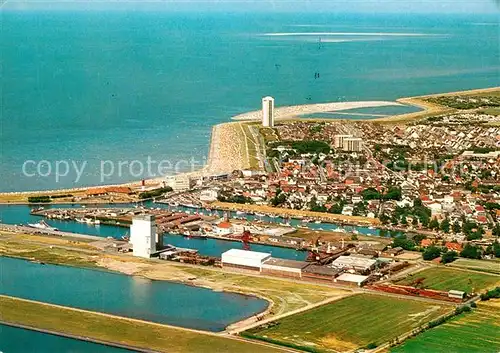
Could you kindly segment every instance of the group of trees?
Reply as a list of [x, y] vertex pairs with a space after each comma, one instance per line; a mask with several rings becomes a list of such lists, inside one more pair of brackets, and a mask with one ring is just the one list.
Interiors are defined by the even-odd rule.
[[165, 187], [153, 190], [142, 192], [137, 196], [142, 199], [146, 199], [160, 196], [168, 192], [172, 192], [172, 188], [168, 186], [166, 187]]
[[471, 244], [466, 244], [460, 253], [460, 254], [454, 251], [448, 250], [445, 248], [433, 245], [426, 248], [423, 252], [423, 259], [429, 261], [437, 258], [441, 256], [441, 263], [446, 264], [454, 261], [458, 256], [466, 258], [475, 259], [480, 259], [485, 255], [492, 255], [496, 257], [500, 257], [500, 244], [497, 240], [484, 251], [480, 246], [476, 246]]
[[482, 257], [482, 250], [479, 246], [475, 246], [471, 244], [466, 244], [460, 254], [461, 257], [473, 259], [481, 259]]
[[500, 287], [496, 287], [495, 289], [488, 291], [485, 293], [481, 294], [480, 299], [481, 297], [481, 301], [486, 301], [490, 299], [496, 298], [500, 298]]
[[47, 203], [51, 202], [51, 197], [47, 195], [48, 196], [32, 196], [28, 197], [28, 202], [33, 203]]
[[329, 209], [323, 204], [318, 204], [317, 201], [316, 197], [313, 197], [309, 203], [308, 206], [311, 211], [318, 212], [326, 212], [334, 214], [341, 214], [344, 206], [345, 206], [346, 202], [343, 198], [338, 198], [334, 199], [329, 197], [328, 202], [332, 204], [331, 205]]
[[431, 210], [423, 205], [420, 199], [416, 198], [413, 203], [413, 207], [407, 206], [403, 207], [397, 206], [391, 216], [384, 213], [380, 216], [380, 220], [383, 224], [387, 224], [392, 223], [392, 225], [400, 225], [398, 224], [407, 225], [408, 223], [407, 218], [409, 217], [413, 218], [412, 225], [417, 226], [419, 222], [425, 227], [429, 226], [431, 214]]
[[248, 197], [241, 195], [223, 194], [225, 195], [220, 195], [217, 197], [218, 201], [225, 202], [243, 204], [254, 204], [253, 200], [249, 197]]
[[433, 260], [439, 257], [441, 257], [441, 263], [446, 264], [452, 262], [458, 257], [458, 253], [454, 251], [450, 251], [445, 248], [441, 248], [436, 246], [428, 246], [423, 253], [423, 259], [428, 261]]

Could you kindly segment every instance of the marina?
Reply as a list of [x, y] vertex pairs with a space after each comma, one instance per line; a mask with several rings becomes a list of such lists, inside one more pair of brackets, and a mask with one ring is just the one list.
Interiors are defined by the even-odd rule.
[[[256, 229], [264, 229], [263, 225], [277, 229], [290, 229], [294, 227], [300, 230], [308, 230], [322, 232], [320, 230], [367, 235], [376, 234], [378, 230], [367, 227], [338, 226], [334, 224], [310, 222], [306, 219], [289, 219], [256, 213], [252, 214], [234, 211], [228, 211], [224, 212], [205, 208], [198, 208], [149, 202], [145, 202], [141, 205], [134, 204], [89, 206], [83, 207], [77, 204], [65, 205], [58, 217], [46, 218], [47, 225], [68, 233], [87, 234], [92, 236], [122, 240], [127, 239], [129, 232], [130, 217], [122, 220], [120, 224], [103, 221], [98, 224], [90, 224], [86, 222], [77, 222], [75, 218], [96, 220], [99, 214], [111, 214], [118, 218], [117, 209], [125, 213], [130, 212], [135, 213], [147, 211], [159, 214], [177, 213], [186, 219], [190, 219], [196, 222], [200, 219], [215, 220], [225, 216], [233, 221], [243, 225], [247, 222], [251, 222]], [[245, 245], [241, 239], [232, 239], [219, 233], [210, 237], [196, 236], [183, 236], [179, 234], [179, 229], [164, 232], [163, 243], [179, 247], [197, 250], [200, 255], [204, 256], [219, 257], [224, 252], [232, 248], [242, 249]], [[45, 206], [44, 210], [39, 207], [30, 207], [26, 205], [1, 205], [0, 210], [0, 218], [4, 224], [19, 225], [40, 222], [40, 217], [35, 214], [57, 208], [55, 206]], [[307, 253], [295, 250], [300, 246], [282, 242], [270, 241], [286, 239], [285, 234], [281, 234], [281, 239], [275, 237], [270, 239], [268, 235], [265, 242], [257, 240], [250, 241], [252, 250], [271, 253], [275, 257], [293, 260], [305, 260]]]

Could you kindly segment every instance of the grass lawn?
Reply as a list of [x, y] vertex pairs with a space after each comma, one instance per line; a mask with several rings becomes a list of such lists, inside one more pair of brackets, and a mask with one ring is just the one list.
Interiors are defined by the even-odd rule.
[[259, 169], [258, 151], [258, 147], [253, 135], [250, 130], [249, 124], [241, 124], [242, 133], [243, 137], [242, 136], [242, 140], [246, 145], [244, 147], [246, 151], [246, 146], [248, 146], [248, 160], [250, 168], [255, 169]]
[[462, 268], [471, 269], [473, 270], [500, 274], [500, 259], [490, 260], [480, 260], [460, 258], [452, 262], [447, 266]]
[[424, 324], [449, 311], [451, 307], [410, 300], [367, 294], [362, 294], [353, 296], [301, 313], [278, 320], [278, 324], [271, 327], [258, 327], [247, 332], [260, 337], [276, 340], [285, 343], [315, 348], [319, 351], [328, 351], [333, 350], [340, 351], [351, 350], [372, 343], [379, 345]]
[[463, 352], [472, 353], [493, 353], [500, 352], [500, 322], [498, 318], [500, 317], [500, 307], [496, 307], [490, 302], [479, 303], [477, 308], [470, 313], [466, 313], [459, 316], [444, 324], [429, 330], [407, 341], [400, 346], [396, 347], [391, 350], [392, 353], [412, 353], [416, 352], [437, 353], [459, 353]]
[[185, 330], [167, 326], [84, 311], [48, 305], [41, 303], [28, 301], [10, 297], [0, 296], [0, 320], [7, 322], [74, 335], [87, 337], [99, 340], [118, 343], [170, 353], [195, 353], [202, 352], [207, 353], [232, 352], [245, 353], [261, 352], [268, 353], [277, 353], [283, 351], [278, 348], [260, 345], [251, 342], [237, 340], [215, 335]]
[[500, 283], [500, 276], [490, 274], [465, 271], [443, 267], [433, 267], [411, 275], [395, 283], [402, 285], [411, 285], [417, 279], [424, 278], [423, 287], [438, 290], [448, 291], [453, 289], [468, 292], [466, 293], [478, 292], [495, 287]]
[[206, 269], [184, 267], [182, 270], [195, 276], [201, 279], [206, 283], [212, 282], [214, 286], [232, 292], [242, 292], [248, 294], [254, 294], [265, 297], [274, 303], [271, 313], [273, 315], [280, 315], [333, 297], [350, 294], [350, 292], [330, 287], [306, 283], [297, 283], [278, 279], [253, 276], [247, 276], [242, 274], [228, 273]]

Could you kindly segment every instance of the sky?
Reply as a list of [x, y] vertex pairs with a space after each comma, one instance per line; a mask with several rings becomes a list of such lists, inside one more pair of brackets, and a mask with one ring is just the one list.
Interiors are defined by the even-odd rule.
[[441, 14], [454, 13], [499, 13], [500, 5], [500, 0], [360, 0], [0, 0], [0, 3], [5, 3], [2, 8], [17, 9], [43, 8], [48, 9], [71, 8], [81, 8], [90, 9], [94, 8], [135, 9], [158, 9], [182, 11], [301, 11], [316, 12], [324, 11], [333, 12], [359, 12], [414, 13], [437, 13]]

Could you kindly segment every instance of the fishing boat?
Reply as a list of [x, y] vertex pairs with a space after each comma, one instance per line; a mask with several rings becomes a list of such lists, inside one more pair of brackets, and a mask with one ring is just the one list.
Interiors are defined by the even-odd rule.
[[241, 211], [236, 211], [236, 215], [245, 215], [245, 212]]
[[42, 220], [37, 223], [28, 223], [27, 225], [32, 228], [40, 229], [45, 230], [57, 231], [58, 229], [49, 225], [43, 220]]
[[320, 224], [322, 223], [321, 220], [317, 220], [313, 223]]

